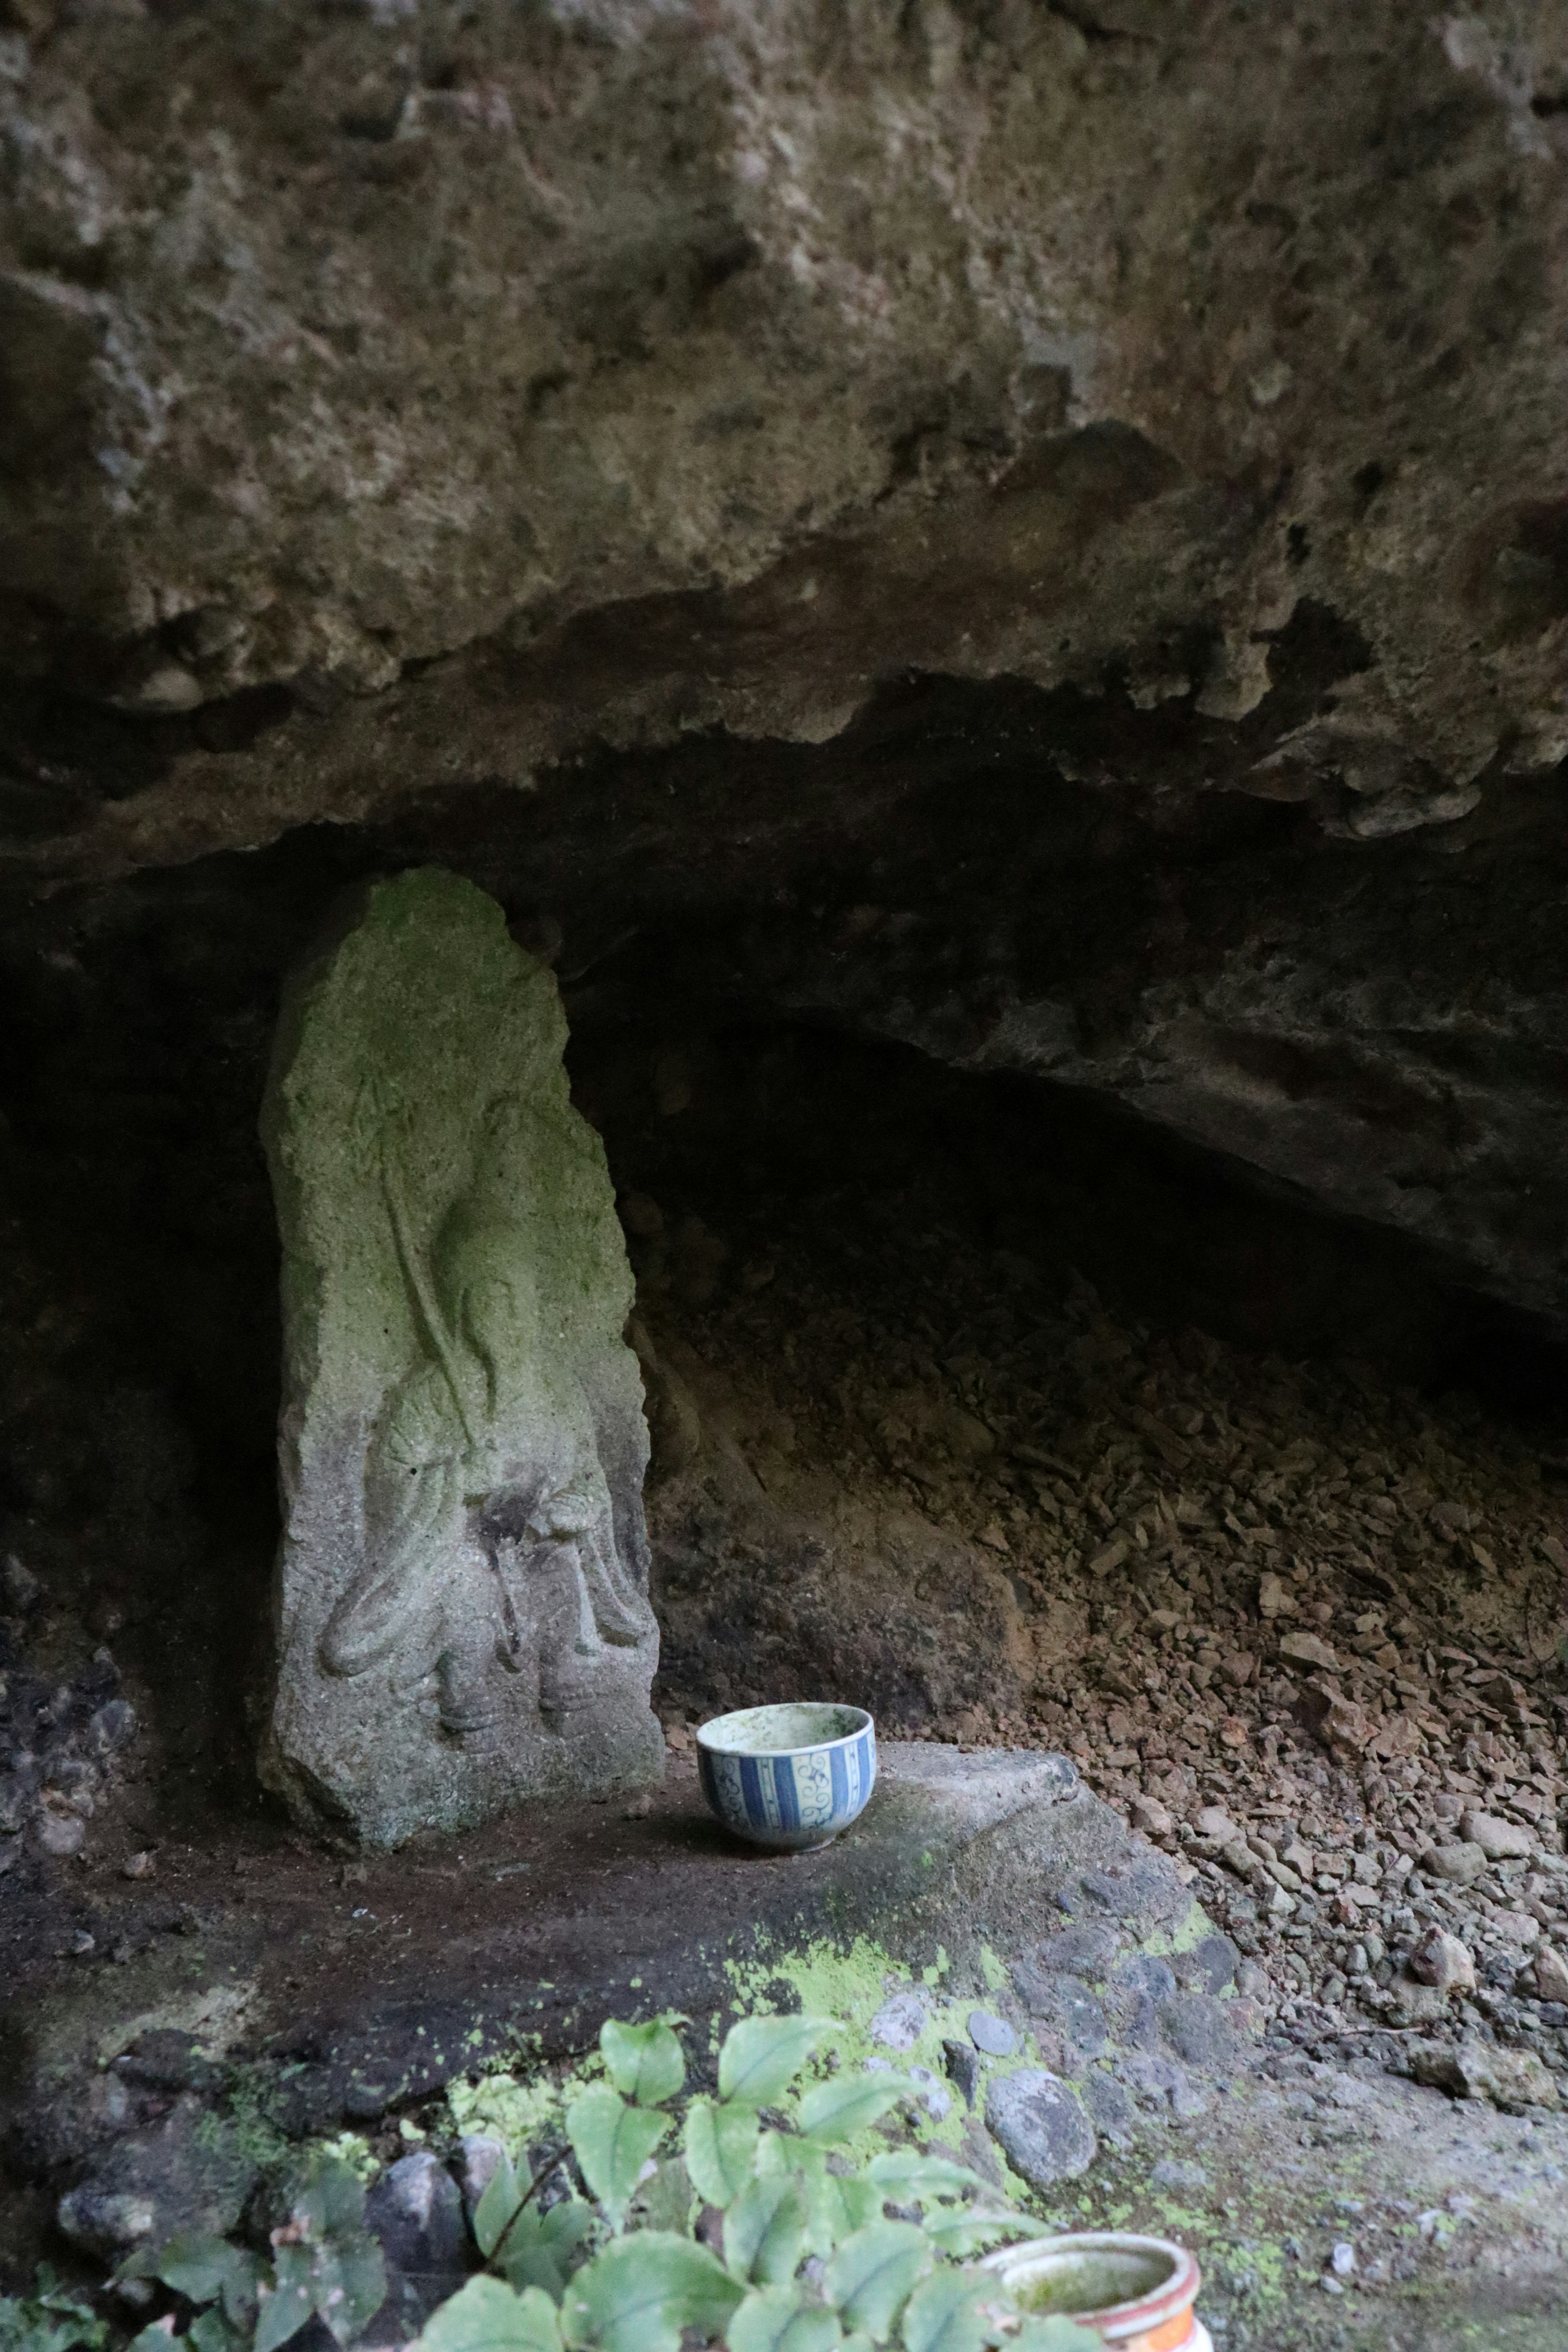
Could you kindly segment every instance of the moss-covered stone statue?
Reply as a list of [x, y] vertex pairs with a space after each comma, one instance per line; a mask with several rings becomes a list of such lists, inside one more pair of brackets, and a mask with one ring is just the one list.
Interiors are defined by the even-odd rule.
[[595, 1792], [657, 1779], [664, 1748], [647, 1698], [658, 1651], [640, 1493], [648, 1449], [637, 1361], [622, 1337], [633, 1291], [601, 1142], [570, 1104], [563, 1057], [567, 1030], [552, 973], [510, 941], [500, 907], [458, 877], [427, 868], [372, 887], [331, 943], [289, 986], [263, 1115], [283, 1248], [284, 1385], [280, 1448], [285, 1523], [279, 1577], [278, 1672], [262, 1775], [303, 1817], [384, 1848], [426, 1825], [457, 1828], [530, 1794]]

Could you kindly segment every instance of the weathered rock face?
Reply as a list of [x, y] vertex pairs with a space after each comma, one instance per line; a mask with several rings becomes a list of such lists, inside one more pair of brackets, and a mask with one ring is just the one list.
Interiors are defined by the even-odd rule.
[[457, 878], [431, 870], [376, 887], [353, 928], [298, 979], [285, 1008], [265, 1120], [283, 1242], [285, 1355], [279, 1682], [263, 1774], [305, 1815], [386, 1847], [423, 1826], [458, 1827], [526, 1794], [583, 1794], [658, 1777], [664, 1748], [647, 1697], [657, 1654], [640, 1496], [647, 1447], [636, 1362], [621, 1337], [633, 1292], [601, 1146], [566, 1098], [563, 1023], [552, 977], [507, 939], [499, 908]]
[[[1568, 420], [1562, 399], [1568, 5], [1426, 18], [1391, 1], [1227, 15], [1196, 0], [845, 11], [829, 5], [318, 5], [7, 0], [0, 37], [0, 570], [10, 681], [0, 699], [2, 871], [22, 885], [88, 880], [271, 840], [315, 820], [398, 827], [442, 793], [434, 852], [461, 866], [468, 837], [554, 839], [555, 865], [495, 874], [507, 894], [578, 889], [657, 838], [662, 893], [718, 933], [734, 896], [826, 908], [823, 935], [771, 958], [761, 992], [958, 1059], [1089, 1086], [1344, 1210], [1417, 1234], [1501, 1295], [1560, 1314], [1563, 1201], [1556, 812], [1539, 778], [1568, 747]], [[900, 836], [912, 779], [948, 800], [908, 855]], [[888, 709], [913, 673], [942, 679], [936, 709]], [[788, 796], [802, 775], [818, 796], [806, 825]]]

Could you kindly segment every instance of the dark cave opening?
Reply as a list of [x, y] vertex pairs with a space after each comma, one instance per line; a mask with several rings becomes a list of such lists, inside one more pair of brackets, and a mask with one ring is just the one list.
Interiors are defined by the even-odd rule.
[[[366, 854], [351, 836], [324, 834], [151, 877], [78, 904], [41, 902], [10, 940], [3, 1067], [8, 1357], [0, 1548], [45, 1580], [61, 1637], [106, 1643], [148, 1700], [158, 1815], [254, 1810], [256, 1725], [264, 1702], [270, 1566], [278, 1531], [275, 1468], [279, 1340], [275, 1225], [256, 1124], [280, 982]], [[1554, 1466], [1562, 1454], [1564, 1351], [1549, 1327], [1480, 1294], [1434, 1249], [1346, 1218], [1079, 1087], [945, 1066], [910, 1045], [851, 1033], [845, 1022], [758, 1006], [755, 989], [717, 986], [723, 956], [682, 921], [643, 927], [618, 954], [561, 952], [574, 1098], [601, 1133], [621, 1198], [669, 1203], [665, 1238], [629, 1233], [635, 1267], [667, 1321], [746, 1279], [786, 1234], [847, 1282], [890, 1234], [939, 1232], [962, 1243], [1005, 1297], [1024, 1273], [1051, 1294], [1085, 1279], [1115, 1311], [1156, 1332], [1198, 1328], [1262, 1359], [1344, 1362], [1427, 1396], [1468, 1391]], [[553, 950], [559, 931], [523, 902], [518, 934]], [[696, 1236], [697, 1276], [671, 1244], [678, 1226]]]

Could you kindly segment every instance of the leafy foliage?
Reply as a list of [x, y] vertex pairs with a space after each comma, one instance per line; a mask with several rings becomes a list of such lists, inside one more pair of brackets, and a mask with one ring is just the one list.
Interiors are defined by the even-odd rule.
[[641, 2106], [654, 2107], [678, 2094], [684, 2082], [684, 2061], [680, 2046], [668, 2021], [659, 2020], [638, 2027], [607, 2021], [601, 2033], [601, 2049], [615, 2089]]
[[594, 2347], [594, 2352], [678, 2352], [682, 2329], [691, 2327], [711, 2336], [721, 2333], [744, 2292], [706, 2247], [671, 2232], [642, 2231], [615, 2240], [578, 2273], [563, 2305], [563, 2336], [569, 2347]]
[[761, 2126], [757, 2113], [747, 2105], [715, 2102], [704, 2097], [694, 2100], [687, 2111], [684, 2137], [685, 2161], [694, 2189], [706, 2202], [722, 2210], [728, 2207], [750, 2179], [756, 2156]]
[[69, 2352], [69, 2347], [82, 2347], [85, 2352], [100, 2352], [110, 2331], [93, 2312], [61, 2288], [53, 2270], [40, 2264], [32, 2297], [0, 2296], [0, 2352]]
[[386, 2278], [382, 2251], [363, 2227], [364, 2189], [356, 2173], [340, 2158], [329, 2157], [295, 2182], [283, 2221], [271, 2231], [272, 2263], [216, 2236], [183, 2232], [157, 2252], [140, 2252], [121, 2267], [120, 2278], [155, 2278], [200, 2308], [188, 2332], [195, 2352], [226, 2352], [248, 2343], [252, 2352], [276, 2352], [318, 2315], [341, 2346], [357, 2338], [386, 2296]]
[[[487, 2266], [430, 2315], [413, 2352], [677, 2352], [687, 2330], [739, 2352], [875, 2352], [897, 2340], [901, 2352], [1091, 2352], [1092, 2339], [1070, 2321], [1018, 2316], [994, 2274], [963, 2267], [963, 2257], [997, 2238], [1035, 2235], [1041, 2225], [989, 2200], [979, 2175], [950, 2157], [888, 2146], [857, 2168], [844, 2151], [917, 2091], [912, 2079], [891, 2072], [831, 2072], [797, 2092], [798, 2077], [838, 2030], [825, 2017], [744, 2018], [731, 2029], [718, 2057], [718, 2094], [688, 2101], [678, 2153], [652, 2161], [675, 2122], [667, 2110], [687, 2079], [675, 2020], [605, 2024], [599, 2042], [606, 2077], [579, 2091], [565, 2112], [570, 2160], [587, 2196], [571, 2190], [566, 2154], [556, 2147], [531, 2179], [503, 2155], [470, 2213], [477, 2252]], [[363, 2227], [364, 2189], [352, 2167], [330, 2155], [297, 2184], [270, 2241], [270, 2260], [216, 2238], [188, 2235], [125, 2263], [121, 2275], [157, 2279], [196, 2309], [186, 2332], [193, 2352], [281, 2352], [313, 2316], [348, 2347], [385, 2297], [383, 2257]], [[0, 2352], [104, 2352], [106, 2330], [89, 2310], [56, 2294], [26, 2305], [0, 2302]], [[130, 2352], [167, 2352], [174, 2321], [168, 2316], [144, 2330]]]

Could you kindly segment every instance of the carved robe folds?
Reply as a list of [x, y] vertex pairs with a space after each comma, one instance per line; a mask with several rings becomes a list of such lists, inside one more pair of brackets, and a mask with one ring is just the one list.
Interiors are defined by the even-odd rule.
[[658, 1778], [664, 1749], [647, 1696], [658, 1652], [640, 1494], [648, 1449], [636, 1360], [622, 1337], [633, 1290], [601, 1144], [570, 1104], [563, 1059], [566, 1028], [552, 973], [510, 942], [500, 907], [458, 877], [428, 868], [370, 888], [350, 922], [289, 986], [262, 1120], [283, 1241], [284, 1394], [279, 1451], [286, 1520], [279, 1570], [279, 1660], [262, 1773], [302, 1818], [384, 1848], [426, 1826], [458, 1828], [529, 1795], [595, 1793]]

